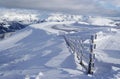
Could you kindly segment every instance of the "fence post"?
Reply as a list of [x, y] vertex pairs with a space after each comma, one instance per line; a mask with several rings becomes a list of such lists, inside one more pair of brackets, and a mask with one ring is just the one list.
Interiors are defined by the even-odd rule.
[[90, 50], [90, 58], [88, 68], [88, 74], [93, 74], [94, 70], [94, 64], [95, 56], [94, 52], [93, 52], [96, 47], [96, 45], [94, 43], [94, 39], [98, 38], [97, 37], [97, 35], [92, 35], [91, 37]]
[[80, 64], [83, 64], [82, 59], [83, 54], [82, 56], [83, 52], [83, 46], [82, 48], [83, 43], [81, 39], [79, 43], [80, 43], [80, 52], [78, 53], [82, 54], [80, 56]]

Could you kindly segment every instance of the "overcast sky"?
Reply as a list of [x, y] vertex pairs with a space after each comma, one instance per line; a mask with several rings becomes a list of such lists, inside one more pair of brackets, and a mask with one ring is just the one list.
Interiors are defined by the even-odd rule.
[[79, 14], [92, 15], [96, 15], [111, 16], [119, 16], [120, 18], [120, 0], [0, 0], [0, 5], [1, 7], [14, 8], [28, 8], [33, 9], [46, 10], [58, 12], [63, 12]]

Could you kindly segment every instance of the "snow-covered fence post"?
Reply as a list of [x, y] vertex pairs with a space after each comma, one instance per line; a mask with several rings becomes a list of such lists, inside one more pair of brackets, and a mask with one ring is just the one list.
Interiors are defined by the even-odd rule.
[[79, 54], [80, 53], [81, 53], [80, 58], [80, 64], [83, 64], [82, 59], [83, 54], [82, 56], [83, 52], [83, 45], [82, 47], [83, 43], [81, 39], [80, 41], [80, 45], [81, 45]]
[[88, 74], [93, 74], [94, 70], [94, 64], [95, 58], [94, 49], [96, 48], [96, 44], [94, 44], [94, 39], [98, 38], [97, 37], [97, 35], [92, 35], [91, 37], [90, 50], [90, 56], [88, 68]]

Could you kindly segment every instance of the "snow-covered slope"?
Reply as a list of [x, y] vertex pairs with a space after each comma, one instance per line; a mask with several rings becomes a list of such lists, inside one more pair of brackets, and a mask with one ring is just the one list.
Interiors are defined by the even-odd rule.
[[90, 18], [89, 21], [90, 24], [93, 25], [108, 26], [115, 26], [113, 23], [115, 22], [111, 20], [106, 18], [98, 17], [93, 17], [95, 18]]
[[[64, 78], [64, 77], [68, 78], [71, 77], [66, 75], [68, 74], [62, 74], [61, 72], [65, 73], [63, 72], [64, 68], [73, 69], [76, 67], [75, 64], [73, 57], [73, 55], [68, 51], [66, 45], [65, 47], [64, 41], [62, 38], [55, 35], [49, 35], [43, 30], [33, 28], [29, 27], [25, 28], [27, 29], [22, 30], [18, 33], [17, 33], [11, 37], [5, 40], [1, 41], [0, 42], [0, 52], [0, 60], [3, 60], [1, 61], [0, 62], [0, 78], [3, 79], [13, 79], [15, 78], [20, 79], [24, 79], [25, 75], [30, 75], [31, 79], [32, 77], [34, 78], [35, 76], [33, 75], [37, 75], [39, 72], [43, 72], [44, 76], [42, 76], [46, 79], [51, 79], [56, 78], [54, 79], [60, 78]], [[5, 53], [8, 54], [10, 55], [5, 55]], [[71, 63], [66, 63], [69, 62]], [[46, 77], [45, 75], [46, 73]]]
[[[112, 28], [106, 27], [99, 27], [81, 24], [76, 24], [73, 22], [43, 22], [45, 23], [35, 24], [31, 25], [17, 32], [12, 36], [4, 40], [0, 41], [0, 79], [119, 79], [120, 77], [120, 49], [120, 33], [119, 29]], [[96, 56], [95, 67], [95, 73], [92, 77], [87, 75], [85, 70], [75, 61], [75, 58], [73, 54], [69, 51], [63, 38], [60, 34], [64, 33], [65, 34], [72, 33], [79, 35], [85, 36], [85, 34], [92, 34], [96, 33], [97, 31], [98, 39], [96, 40], [97, 48], [95, 51]], [[89, 40], [89, 38], [84, 38], [85, 41]]]

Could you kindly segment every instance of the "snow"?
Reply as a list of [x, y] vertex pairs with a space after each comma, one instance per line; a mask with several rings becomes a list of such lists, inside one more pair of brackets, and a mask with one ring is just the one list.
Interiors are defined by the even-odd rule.
[[41, 73], [40, 71], [39, 73], [36, 77], [35, 79], [41, 79], [41, 78], [43, 75], [42, 71]]
[[34, 23], [34, 21], [39, 21], [39, 17], [37, 17], [41, 15], [39, 14], [38, 16], [37, 11], [33, 10], [27, 10], [23, 9], [25, 10], [17, 9], [7, 9], [5, 8], [1, 9], [0, 7], [1, 14], [0, 12], [1, 17], [0, 15], [0, 20], [7, 21], [18, 21], [19, 22], [20, 21], [25, 24]]
[[93, 17], [95, 18], [90, 18], [89, 21], [92, 25], [96, 25], [105, 26], [114, 26], [116, 25], [112, 24], [111, 23], [115, 22], [107, 18], [97, 17]]
[[[110, 25], [111, 20], [108, 19], [88, 17], [90, 19], [88, 19], [84, 17], [84, 22], [83, 20], [83, 16], [64, 15], [64, 16], [60, 14], [56, 15], [56, 14], [51, 15], [53, 16], [49, 16], [48, 21], [46, 22], [36, 24], [32, 24], [25, 28], [16, 32], [10, 37], [3, 40], [0, 40], [0, 79], [119, 79], [120, 77], [120, 36], [120, 29], [115, 28], [111, 23]], [[98, 37], [95, 41], [97, 47], [94, 51], [95, 55], [96, 55], [95, 66], [95, 73], [92, 75], [87, 75], [85, 69], [82, 68], [79, 64], [75, 56], [72, 52], [70, 52], [62, 36], [63, 34], [68, 35], [78, 35], [80, 39], [83, 39], [84, 44], [89, 44], [89, 38], [91, 34], [97, 34]], [[58, 20], [63, 22], [57, 22]], [[21, 19], [20, 16], [19, 19]]]
[[[0, 52], [1, 50], [1, 56], [5, 56], [4, 58], [0, 58], [2, 60], [0, 68], [1, 75], [2, 74], [4, 75], [0, 77], [0, 78], [4, 79], [8, 78], [12, 79], [16, 78], [20, 78], [20, 79], [25, 77], [25, 75], [29, 73], [30, 77], [31, 77], [41, 71], [42, 71], [46, 74], [54, 71], [54, 72], [62, 72], [58, 69], [55, 69], [62, 66], [65, 67], [67, 67], [67, 63], [63, 61], [73, 61], [73, 63], [74, 63], [74, 59], [71, 58], [73, 58], [67, 49], [66, 45], [64, 45], [64, 40], [60, 37], [59, 37], [52, 35], [46, 34], [46, 32], [42, 30], [38, 29], [36, 29], [33, 27], [28, 27], [20, 31], [11, 37], [7, 39], [1, 41], [1, 47]], [[51, 51], [49, 53], [45, 54], [47, 51]], [[51, 77], [47, 79], [51, 79], [54, 77]], [[74, 64], [73, 65], [72, 67], [75, 67]], [[60, 48], [65, 48], [65, 50], [63, 49]], [[53, 70], [51, 69], [52, 67], [53, 69]], [[57, 73], [58, 76], [59, 73]], [[7, 71], [2, 71], [5, 70]], [[49, 74], [47, 75], [50, 76]], [[46, 75], [45, 78], [47, 77]], [[36, 71], [37, 69], [37, 73]], [[34, 74], [32, 75], [30, 74]], [[28, 78], [27, 76], [26, 78]]]
[[92, 25], [107, 26], [116, 26], [117, 23], [119, 25], [120, 22], [118, 21], [118, 22], [114, 20], [116, 19], [113, 18], [116, 18], [118, 20], [120, 19], [118, 17], [118, 19], [115, 17], [105, 17], [95, 16], [76, 15], [70, 14], [60, 13], [44, 12], [43, 10], [43, 12], [36, 10], [19, 9], [9, 9], [3, 8], [1, 9], [0, 7], [1, 14], [0, 12], [1, 18], [0, 16], [0, 21], [16, 21], [21, 22], [25, 24], [29, 24], [33, 23], [31, 24], [35, 23], [33, 24], [40, 22], [65, 22], [70, 21], [79, 22], [81, 24]]
[[79, 22], [80, 24], [93, 25], [106, 26], [116, 26], [115, 23], [117, 22], [113, 22], [115, 21], [107, 17], [93, 16], [95, 17], [91, 16], [75, 15], [61, 14], [63, 13], [60, 14], [51, 14], [48, 18], [44, 19], [48, 22], [61, 22], [70, 21]]
[[100, 53], [101, 56], [102, 54], [101, 58], [102, 56], [101, 60], [108, 63], [112, 63], [116, 64], [120, 63], [119, 61], [120, 61], [119, 57], [120, 55], [119, 55], [120, 41], [119, 42], [120, 37], [119, 36], [120, 32], [118, 30], [117, 33], [109, 35], [109, 36], [104, 37], [104, 39], [105, 37], [104, 42], [102, 38], [101, 42], [102, 41], [101, 43], [98, 43], [98, 45], [97, 49], [100, 49], [98, 50]]
[[1, 47], [0, 45], [0, 50], [4, 50], [15, 46], [18, 45], [16, 43], [22, 39], [28, 36], [32, 31], [33, 30], [26, 30], [23, 32], [19, 33], [16, 35], [13, 36], [15, 37], [9, 37], [11, 38], [0, 41]]
[[[48, 34], [52, 34], [50, 33], [59, 35], [60, 33], [61, 32], [59, 30], [56, 30], [60, 28], [58, 27], [63, 27], [60, 25], [67, 24], [75, 23], [72, 21], [68, 22], [70, 21], [66, 22], [49, 22], [38, 24], [34, 24], [29, 27], [33, 27], [37, 29], [41, 29], [45, 30]], [[56, 29], [52, 29], [55, 27], [54, 26], [58, 28]], [[74, 28], [73, 26], [72, 30]], [[62, 32], [63, 32], [65, 31], [61, 31]], [[55, 26], [56, 24], [57, 26]], [[58, 26], [58, 25], [59, 25], [60, 26]], [[64, 28], [65, 30], [65, 27]], [[70, 29], [70, 28], [69, 27], [69, 29]]]
[[46, 20], [46, 21], [53, 22], [57, 22], [70, 21], [78, 21], [82, 19], [82, 16], [78, 15], [67, 15], [60, 13], [62, 14], [57, 14], [59, 13], [55, 14], [51, 14], [51, 16], [49, 16]]

